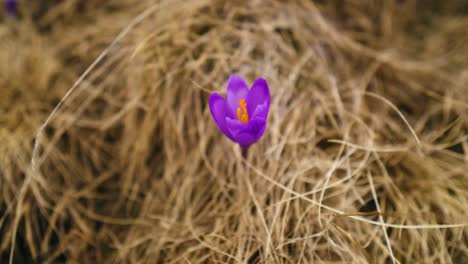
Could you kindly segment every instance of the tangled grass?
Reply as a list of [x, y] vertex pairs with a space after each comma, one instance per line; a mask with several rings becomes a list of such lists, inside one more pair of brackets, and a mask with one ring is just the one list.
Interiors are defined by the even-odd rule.
[[[463, 1], [331, 1], [217, 1], [213, 0], [165, 1], [86, 1], [64, 0], [36, 6], [23, 3], [19, 20], [5, 19], [0, 26], [0, 153], [0, 259], [2, 263], [238, 263], [465, 263], [468, 259], [468, 51], [468, 5]], [[252, 81], [260, 75], [269, 81], [272, 97], [268, 128], [262, 140], [251, 148], [248, 159], [243, 160], [239, 149], [220, 134], [211, 119], [207, 103], [208, 93], [223, 91], [228, 76], [234, 72]]]

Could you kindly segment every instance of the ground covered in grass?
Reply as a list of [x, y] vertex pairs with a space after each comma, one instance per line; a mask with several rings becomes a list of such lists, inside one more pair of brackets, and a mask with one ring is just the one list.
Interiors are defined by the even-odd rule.
[[[290, 1], [128, 0], [96, 1], [59, 0], [41, 4], [20, 0], [19, 13], [13, 18], [1, 13], [0, 36], [0, 263], [319, 263], [464, 263], [468, 262], [468, 4], [464, 1], [357, 1]], [[223, 92], [230, 74], [242, 75], [251, 83], [260, 75], [269, 82], [272, 98], [267, 130], [263, 138], [250, 149], [247, 159], [243, 159], [239, 148], [220, 133], [211, 117], [207, 102], [210, 92]]]

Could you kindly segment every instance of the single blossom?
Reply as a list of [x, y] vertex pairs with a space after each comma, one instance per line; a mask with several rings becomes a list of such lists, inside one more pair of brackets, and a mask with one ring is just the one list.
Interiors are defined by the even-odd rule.
[[217, 93], [212, 93], [209, 98], [209, 106], [214, 120], [221, 132], [231, 140], [239, 144], [245, 153], [248, 147], [259, 140], [265, 132], [270, 103], [270, 94], [267, 82], [262, 78], [258, 78], [253, 84], [250, 90], [244, 80], [240, 77], [235, 75], [231, 75], [227, 83], [227, 90], [226, 99]]
[[8, 15], [13, 17], [17, 15], [17, 0], [5, 0], [5, 8], [6, 12]]

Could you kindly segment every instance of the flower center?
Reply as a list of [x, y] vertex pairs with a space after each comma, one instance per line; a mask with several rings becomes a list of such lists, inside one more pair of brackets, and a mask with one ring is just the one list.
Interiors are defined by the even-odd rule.
[[244, 99], [240, 99], [239, 102], [240, 107], [237, 108], [237, 117], [241, 122], [245, 124], [248, 123], [249, 117], [247, 111], [246, 104]]

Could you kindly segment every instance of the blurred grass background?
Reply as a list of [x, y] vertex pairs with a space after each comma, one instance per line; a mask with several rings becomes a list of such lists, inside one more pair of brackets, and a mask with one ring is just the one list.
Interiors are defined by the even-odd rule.
[[[52, 1], [18, 1], [17, 17], [1, 14], [0, 37], [0, 263], [10, 263], [424, 263], [466, 263], [468, 259], [468, 142], [468, 3], [464, 1], [369, 0], [363, 1], [278, 1], [219, 1], [209, 0], [136, 1], [122, 0], [102, 1], [56, 0]], [[223, 92], [229, 74], [243, 75], [251, 82], [260, 75], [268, 80], [273, 98], [266, 135], [252, 150], [245, 166], [238, 149], [217, 131], [206, 104], [210, 92]], [[37, 137], [36, 155], [31, 154]]]

